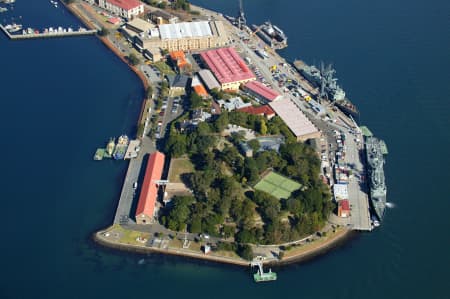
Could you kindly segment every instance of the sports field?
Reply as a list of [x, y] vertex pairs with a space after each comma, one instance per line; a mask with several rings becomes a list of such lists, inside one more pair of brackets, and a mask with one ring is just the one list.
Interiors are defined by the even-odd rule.
[[283, 198], [287, 199], [291, 194], [294, 191], [300, 188], [301, 184], [298, 183], [274, 172], [270, 172], [265, 176], [255, 185], [255, 189], [258, 190], [263, 191], [270, 194], [279, 199]]

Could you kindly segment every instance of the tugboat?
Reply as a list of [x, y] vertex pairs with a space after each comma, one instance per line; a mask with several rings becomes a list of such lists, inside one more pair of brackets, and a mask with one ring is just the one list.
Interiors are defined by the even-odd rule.
[[125, 156], [128, 147], [129, 141], [129, 140], [128, 136], [124, 135], [122, 135], [118, 138], [118, 142], [116, 146], [114, 151], [113, 156], [115, 160], [123, 160]]
[[260, 282], [273, 281], [277, 280], [277, 274], [269, 269], [269, 272], [264, 272], [263, 267], [263, 257], [259, 256], [258, 255], [251, 263], [251, 267], [255, 267], [254, 266], [258, 267], [258, 268], [257, 272], [253, 274], [254, 281], [256, 282]]

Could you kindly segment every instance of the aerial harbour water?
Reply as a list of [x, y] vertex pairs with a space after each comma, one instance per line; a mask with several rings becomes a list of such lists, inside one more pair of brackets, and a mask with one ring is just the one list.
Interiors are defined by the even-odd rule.
[[[9, 269], [1, 283], [0, 294], [5, 298], [40, 297], [44, 298], [115, 297], [134, 295], [198, 296], [198, 292], [186, 294], [194, 286], [218, 298], [251, 296], [274, 297], [282, 290], [287, 294], [307, 298], [377, 298], [382, 295], [389, 298], [444, 298], [447, 293], [445, 286], [449, 265], [444, 253], [449, 244], [446, 236], [448, 203], [443, 187], [449, 176], [442, 168], [448, 164], [449, 87], [445, 83], [445, 70], [449, 68], [448, 20], [444, 17], [449, 5], [443, 2], [431, 7], [420, 2], [408, 2], [409, 12], [402, 13], [402, 6], [392, 4], [388, 12], [381, 3], [374, 3], [370, 13], [361, 3], [348, 2], [337, 8], [330, 3], [320, 3], [324, 27], [317, 25], [319, 3], [284, 3], [274, 10], [271, 1], [247, 1], [245, 5], [248, 18], [254, 18], [255, 24], [269, 18], [284, 29], [290, 38], [289, 47], [281, 52], [289, 59], [301, 58], [309, 62], [324, 60], [334, 62], [344, 87], [360, 110], [362, 121], [389, 143], [390, 151], [387, 167], [390, 195], [397, 207], [388, 211], [383, 226], [373, 233], [361, 235], [335, 251], [311, 262], [278, 270], [279, 280], [274, 285], [251, 285], [244, 270], [155, 255], [148, 257], [121, 254], [92, 246], [88, 238], [94, 230], [111, 222], [125, 169], [123, 164], [112, 162], [95, 164], [91, 160], [93, 144], [118, 132], [130, 134], [134, 131], [143, 90], [133, 73], [93, 37], [13, 43], [1, 37], [0, 60], [6, 72], [2, 72], [2, 110], [9, 113], [0, 121], [5, 134], [3, 146], [11, 148], [20, 159], [6, 160], [3, 175], [4, 225], [9, 246], [2, 247], [3, 266]], [[60, 25], [80, 25], [68, 13], [57, 10], [45, 1], [18, 1], [15, 10], [21, 12], [24, 20], [43, 26], [41, 16]], [[216, 9], [232, 15], [237, 7], [224, 1], [215, 1]], [[288, 10], [285, 4], [303, 12], [303, 20], [282, 17]], [[427, 24], [417, 20], [417, 15], [429, 16]], [[350, 26], [355, 22], [362, 25], [357, 28]], [[208, 7], [208, 1], [197, 2]], [[440, 85], [439, 90], [429, 88]], [[377, 22], [382, 15], [384, 22]], [[177, 289], [170, 288], [176, 282]]]

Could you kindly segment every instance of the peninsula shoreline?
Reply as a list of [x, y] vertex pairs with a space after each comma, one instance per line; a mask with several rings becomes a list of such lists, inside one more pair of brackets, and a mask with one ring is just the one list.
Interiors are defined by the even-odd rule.
[[[248, 267], [250, 262], [246, 260], [238, 258], [230, 258], [223, 256], [208, 255], [190, 250], [180, 249], [166, 249], [114, 242], [104, 237], [105, 233], [109, 228], [92, 233], [92, 238], [95, 243], [112, 249], [142, 254], [152, 253], [183, 257], [191, 259], [202, 260], [218, 263], [225, 264]], [[263, 263], [272, 266], [285, 266], [305, 262], [321, 256], [351, 240], [359, 233], [346, 228], [341, 228], [341, 230], [322, 243], [309, 249], [299, 251], [298, 253], [292, 254], [276, 261], [273, 260]], [[147, 80], [143, 73], [136, 67], [130, 64], [125, 57], [108, 39], [97, 34], [96, 37], [111, 51], [134, 72], [141, 81], [145, 92], [149, 86]], [[64, 6], [86, 26], [90, 29], [98, 29], [83, 13], [72, 4], [67, 4], [63, 2]], [[145, 103], [147, 99], [144, 95], [142, 102], [140, 114], [137, 125], [138, 125], [145, 111]], [[196, 9], [204, 11], [212, 11], [196, 5], [191, 5]], [[280, 59], [285, 60], [280, 54], [274, 52]]]

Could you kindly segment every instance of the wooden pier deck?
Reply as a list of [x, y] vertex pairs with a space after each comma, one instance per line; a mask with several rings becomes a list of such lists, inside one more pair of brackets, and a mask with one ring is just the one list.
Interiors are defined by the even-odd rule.
[[98, 32], [96, 29], [78, 31], [66, 32], [50, 32], [44, 33], [18, 34], [11, 34], [4, 26], [0, 24], [0, 28], [10, 40], [25, 40], [29, 39], [48, 38], [53, 38], [70, 37], [77, 36], [92, 35]]

